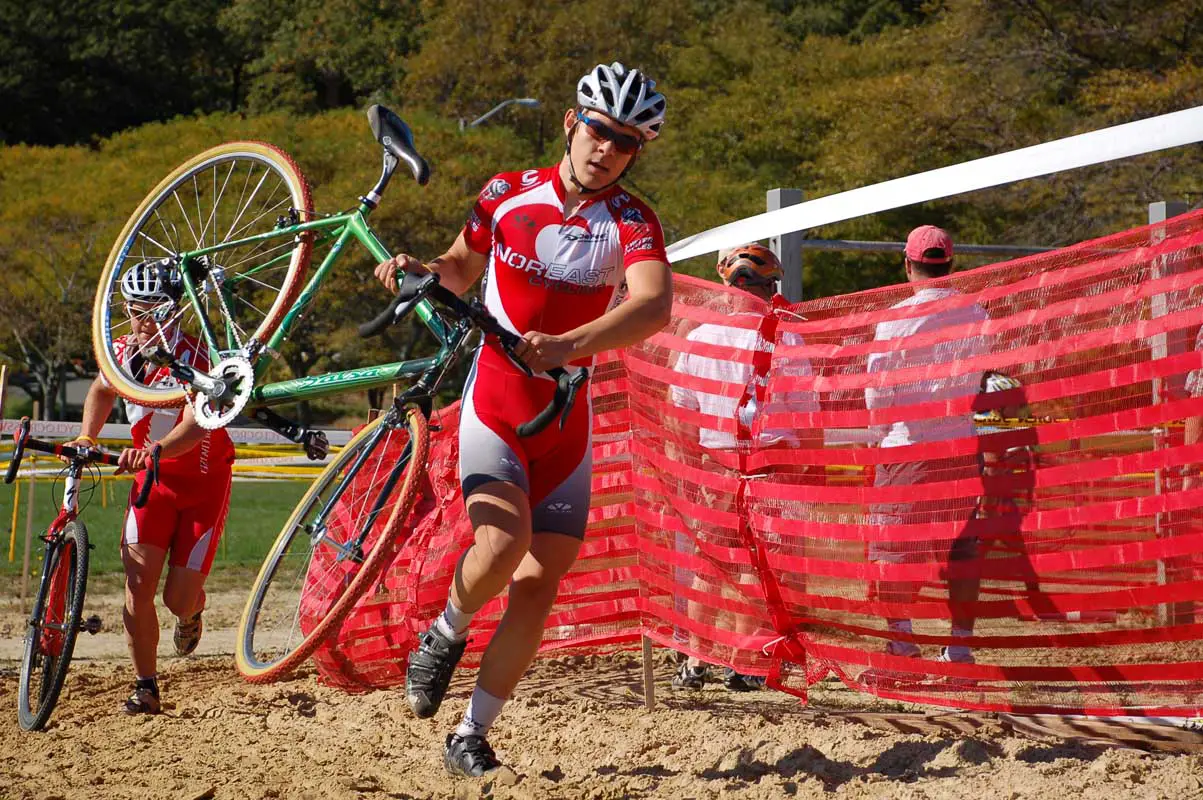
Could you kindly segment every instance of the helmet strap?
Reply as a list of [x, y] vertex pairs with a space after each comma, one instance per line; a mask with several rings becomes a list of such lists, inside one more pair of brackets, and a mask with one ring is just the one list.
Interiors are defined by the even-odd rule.
[[571, 154], [571, 146], [575, 132], [580, 123], [575, 121], [567, 134], [565, 153], [569, 161], [570, 180], [580, 194], [585, 195], [593, 194], [605, 191], [620, 182], [635, 163], [638, 158], [638, 153], [634, 154], [621, 174], [611, 182], [599, 188], [590, 188], [583, 185], [577, 177]]

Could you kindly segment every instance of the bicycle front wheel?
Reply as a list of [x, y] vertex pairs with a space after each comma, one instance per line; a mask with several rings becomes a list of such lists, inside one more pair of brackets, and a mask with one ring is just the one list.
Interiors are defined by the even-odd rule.
[[59, 543], [48, 553], [51, 563], [37, 594], [26, 632], [18, 689], [18, 713], [20, 726], [27, 731], [41, 730], [53, 711], [62, 688], [80, 626], [87, 579], [89, 550], [87, 532], [82, 522], [77, 520], [68, 524]]
[[[142, 202], [119, 235], [100, 276], [93, 312], [93, 344], [100, 372], [121, 396], [147, 407], [175, 407], [185, 403], [186, 386], [148, 386], [119, 356], [121, 338], [133, 335], [120, 284], [123, 274], [136, 264], [166, 260], [173, 270], [181, 253], [222, 248], [188, 261], [188, 280], [195, 288], [196, 302], [192, 303], [185, 292], [173, 314], [159, 323], [167, 338], [174, 335], [173, 326], [204, 344], [203, 330], [207, 325], [221, 354], [238, 351], [252, 341], [263, 343], [277, 329], [300, 290], [312, 250], [311, 235], [269, 235], [281, 226], [314, 219], [309, 183], [291, 158], [273, 145], [255, 142], [236, 142], [219, 145], [192, 158], [170, 173]], [[175, 281], [183, 280], [178, 271], [166, 273]]]
[[274, 681], [303, 663], [341, 623], [395, 555], [400, 533], [404, 530], [425, 474], [428, 446], [427, 420], [419, 410], [411, 408], [403, 418], [396, 409], [380, 417], [354, 437], [320, 476], [299, 503], [273, 545], [252, 588], [240, 621], [235, 657], [240, 673], [253, 684]]

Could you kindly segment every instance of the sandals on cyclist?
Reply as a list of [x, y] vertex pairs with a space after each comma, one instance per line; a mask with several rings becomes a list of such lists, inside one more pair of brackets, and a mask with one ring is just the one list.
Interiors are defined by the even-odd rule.
[[202, 609], [190, 618], [185, 619], [177, 618], [173, 638], [176, 655], [181, 656], [187, 656], [194, 652], [199, 644], [203, 631]]
[[129, 715], [148, 714], [161, 714], [161, 704], [159, 696], [150, 689], [135, 685], [133, 693], [124, 702], [124, 712]]

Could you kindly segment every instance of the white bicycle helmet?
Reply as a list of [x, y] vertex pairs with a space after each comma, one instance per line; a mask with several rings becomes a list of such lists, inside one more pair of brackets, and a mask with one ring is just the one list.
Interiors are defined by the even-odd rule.
[[577, 88], [578, 103], [581, 107], [598, 111], [621, 123], [637, 128], [648, 141], [657, 137], [665, 119], [666, 100], [663, 95], [655, 90], [655, 82], [647, 77], [638, 69], [629, 69], [617, 61], [609, 65], [599, 64], [579, 80]]
[[167, 271], [155, 262], [138, 262], [127, 268], [120, 280], [121, 293], [127, 302], [154, 304], [175, 303], [176, 299], [166, 278]]

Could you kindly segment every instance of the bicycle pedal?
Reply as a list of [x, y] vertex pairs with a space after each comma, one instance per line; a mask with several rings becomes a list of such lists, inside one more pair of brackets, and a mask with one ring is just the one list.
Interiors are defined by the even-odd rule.
[[321, 431], [306, 431], [302, 436], [302, 442], [306, 455], [309, 460], [322, 460], [328, 456], [329, 452], [329, 443], [325, 434]]
[[103, 626], [101, 618], [97, 615], [91, 615], [80, 623], [79, 627], [81, 631], [94, 635], [101, 631]]

